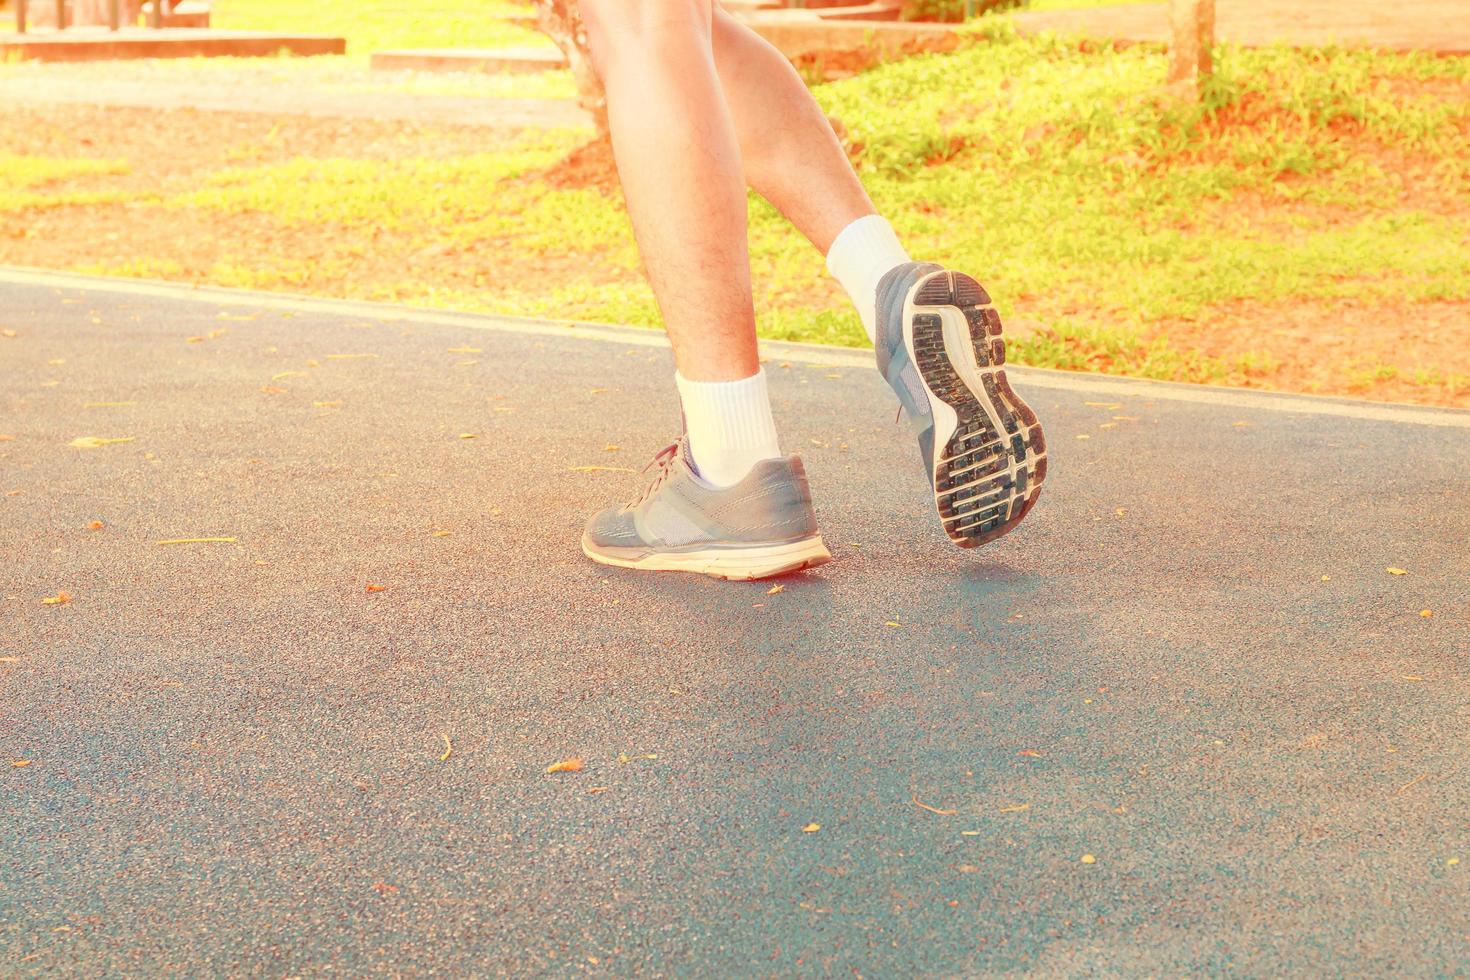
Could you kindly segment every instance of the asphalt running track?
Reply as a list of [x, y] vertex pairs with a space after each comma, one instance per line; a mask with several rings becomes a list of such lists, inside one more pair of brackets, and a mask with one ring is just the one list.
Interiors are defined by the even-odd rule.
[[[0, 380], [0, 528], [0, 971], [8, 975], [638, 974], [691, 976], [1252, 974], [1447, 975], [1470, 970], [1470, 629], [1470, 414], [1013, 369], [1011, 378], [1047, 424], [1051, 472], [1041, 502], [1021, 530], [977, 553], [951, 550], [930, 515], [916, 453], [865, 353], [771, 344], [767, 364], [784, 441], [805, 457], [834, 563], [771, 585], [622, 572], [588, 564], [576, 546], [587, 513], [633, 492], [635, 470], [675, 433], [669, 353], [655, 333], [0, 270]], [[547, 775], [549, 764], [576, 756], [583, 771]]]

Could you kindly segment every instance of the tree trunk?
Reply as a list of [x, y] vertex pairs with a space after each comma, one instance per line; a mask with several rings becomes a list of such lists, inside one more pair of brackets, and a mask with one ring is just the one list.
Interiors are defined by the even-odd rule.
[[574, 0], [534, 0], [540, 30], [551, 38], [565, 55], [576, 82], [579, 106], [592, 114], [599, 140], [609, 140], [605, 93], [592, 65], [588, 49], [585, 28]]
[[1173, 39], [1168, 79], [1169, 86], [1188, 98], [1199, 99], [1202, 81], [1212, 73], [1212, 47], [1214, 42], [1215, 0], [1171, 0], [1171, 18]]

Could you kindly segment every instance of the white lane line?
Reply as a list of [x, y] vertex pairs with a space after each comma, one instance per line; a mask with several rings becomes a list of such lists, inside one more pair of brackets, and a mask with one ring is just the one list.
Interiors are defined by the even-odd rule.
[[[462, 329], [598, 341], [623, 345], [668, 348], [667, 337], [654, 329], [495, 315], [456, 313], [385, 304], [216, 287], [100, 277], [44, 270], [0, 266], [0, 283], [205, 303], [217, 306], [238, 306], [451, 327]], [[1008, 366], [1007, 373], [1020, 386], [1143, 400], [1160, 400], [1252, 410], [1470, 429], [1470, 412], [1305, 395], [1287, 394]], [[869, 350], [762, 340], [763, 359], [831, 367], [870, 368], [874, 362]]]

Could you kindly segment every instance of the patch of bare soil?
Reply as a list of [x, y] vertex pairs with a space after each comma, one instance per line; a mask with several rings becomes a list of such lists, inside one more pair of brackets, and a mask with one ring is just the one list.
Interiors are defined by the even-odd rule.
[[1174, 320], [1157, 325], [1153, 332], [1168, 337], [1173, 346], [1231, 360], [1248, 351], [1266, 352], [1277, 364], [1261, 373], [1243, 373], [1229, 380], [1236, 385], [1271, 389], [1470, 408], [1470, 302], [1437, 302], [1402, 305], [1302, 302], [1260, 304], [1241, 302], [1213, 310], [1207, 318], [1195, 321]]
[[517, 180], [527, 182], [541, 181], [556, 189], [595, 189], [609, 195], [621, 195], [620, 184], [611, 143], [604, 139], [596, 139], [576, 148], [564, 158], [547, 167], [527, 172]]
[[[468, 293], [559, 274], [608, 283], [627, 277], [627, 271], [586, 253], [573, 257], [524, 254], [490, 241], [442, 242], [431, 228], [420, 234], [345, 229], [332, 224], [281, 226], [268, 215], [170, 209], [163, 220], [153, 202], [35, 209], [0, 222], [0, 263], [55, 268], [122, 267], [134, 262], [141, 273], [190, 282], [241, 281], [229, 268], [262, 269], [284, 277], [272, 287], [349, 298], [375, 298], [396, 287], [412, 283]], [[128, 174], [90, 176], [66, 181], [67, 191], [119, 191], [168, 197], [198, 188], [207, 176], [230, 166], [263, 166], [299, 157], [385, 160], [463, 156], [488, 150], [486, 130], [388, 122], [231, 114], [182, 110], [163, 112], [139, 109], [50, 106], [24, 109], [0, 117], [0, 146], [13, 153], [64, 158], [126, 159], [131, 164]]]
[[[537, 256], [490, 239], [454, 244], [441, 236], [362, 232], [330, 225], [284, 227], [265, 215], [233, 215], [115, 203], [32, 210], [0, 220], [0, 263], [58, 268], [137, 265], [140, 272], [190, 282], [230, 281], [221, 268], [277, 270], [275, 287], [330, 296], [380, 299], [397, 288], [493, 295], [521, 283], [561, 277], [589, 278], [598, 283], [624, 281], [631, 273], [598, 254]], [[457, 156], [486, 150], [486, 132], [480, 128], [202, 112], [50, 106], [13, 108], [0, 115], [0, 144], [9, 153], [70, 158], [127, 159], [130, 173], [68, 180], [66, 190], [154, 191], [163, 196], [189, 191], [226, 166], [258, 166], [302, 156], [383, 159]], [[1207, 319], [1156, 324], [1174, 347], [1232, 359], [1245, 350], [1266, 353], [1276, 365], [1230, 381], [1257, 387], [1470, 407], [1470, 302], [1353, 305], [1312, 301], [1264, 305], [1243, 303], [1213, 311]], [[557, 187], [590, 187], [617, 194], [616, 170], [607, 144], [588, 144], [535, 176]], [[1261, 220], [1280, 214], [1281, 203], [1258, 201]], [[833, 286], [833, 304], [843, 301]]]

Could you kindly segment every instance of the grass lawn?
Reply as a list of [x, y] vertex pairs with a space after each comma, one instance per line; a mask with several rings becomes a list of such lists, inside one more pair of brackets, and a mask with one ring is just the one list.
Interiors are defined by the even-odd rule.
[[216, 0], [211, 23], [220, 28], [332, 33], [348, 38], [348, 56], [365, 57], [373, 51], [406, 48], [551, 46], [548, 37], [506, 21], [510, 15], [525, 15], [532, 9], [526, 4], [497, 0], [435, 0], [424, 4], [392, 0], [314, 0], [308, 4], [291, 0]]
[[[287, 0], [216, 0], [212, 17], [213, 25], [220, 28], [295, 31], [336, 34], [348, 38], [348, 56], [361, 59], [373, 51], [400, 48], [548, 46], [552, 43], [543, 35], [507, 21], [511, 16], [524, 16], [533, 11], [529, 3], [510, 0], [436, 0], [421, 4], [390, 0], [318, 0], [309, 4]], [[1104, 6], [1121, 0], [1025, 0], [1025, 9], [1053, 9]]]
[[[1017, 37], [993, 23], [975, 26], [961, 51], [906, 61], [815, 88], [818, 99], [850, 132], [855, 166], [914, 254], [972, 271], [987, 283], [1017, 333], [1012, 359], [1036, 365], [1470, 406], [1470, 60], [1358, 52], [1222, 49], [1219, 76], [1203, 107], [1187, 110], [1158, 101], [1163, 52]], [[578, 132], [538, 132], [513, 139], [470, 128], [182, 113], [11, 110], [0, 122], [0, 261], [478, 310], [658, 325], [619, 195], [602, 167], [558, 164], [587, 138]], [[861, 329], [814, 251], [762, 199], [751, 196], [752, 264], [763, 336], [861, 345]]]

